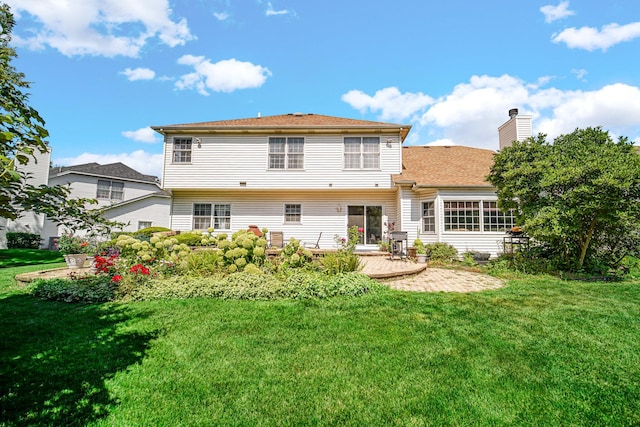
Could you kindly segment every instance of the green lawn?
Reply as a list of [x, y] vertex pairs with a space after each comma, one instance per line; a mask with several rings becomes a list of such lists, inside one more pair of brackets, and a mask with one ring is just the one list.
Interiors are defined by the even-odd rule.
[[5, 268], [9, 266], [36, 265], [65, 262], [64, 261], [63, 255], [57, 251], [34, 249], [5, 249], [0, 251], [0, 268]]
[[278, 301], [266, 302], [199, 300], [162, 301], [128, 304], [79, 305], [38, 301], [10, 283], [5, 275], [0, 277], [0, 425], [103, 425], [107, 426], [274, 425], [636, 425], [640, 424], [640, 283], [563, 282], [549, 277], [514, 280], [504, 289], [471, 294], [425, 294], [390, 291], [375, 295], [319, 301]]

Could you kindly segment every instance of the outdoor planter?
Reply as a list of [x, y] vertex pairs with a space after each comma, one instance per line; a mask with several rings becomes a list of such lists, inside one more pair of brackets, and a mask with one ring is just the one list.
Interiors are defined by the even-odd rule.
[[475, 262], [481, 265], [485, 265], [487, 264], [490, 257], [490, 253], [473, 252], [473, 257]]
[[87, 257], [87, 254], [66, 254], [62, 255], [64, 256], [66, 262], [69, 269], [78, 269], [83, 267]]
[[416, 254], [417, 262], [422, 264], [427, 262], [427, 255], [425, 254]]
[[409, 247], [408, 250], [408, 257], [411, 259], [415, 259], [417, 255], [417, 248], [413, 247]]

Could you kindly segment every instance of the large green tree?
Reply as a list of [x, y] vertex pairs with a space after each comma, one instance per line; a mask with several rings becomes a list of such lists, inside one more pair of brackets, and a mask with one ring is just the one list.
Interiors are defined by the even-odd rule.
[[546, 135], [542, 134], [522, 142], [515, 142], [497, 154], [488, 179], [497, 189], [500, 206], [504, 208], [514, 208], [517, 213], [517, 221], [535, 241], [546, 246], [549, 252], [561, 260], [565, 267], [571, 269], [582, 269], [589, 265], [601, 265], [616, 266], [626, 254], [638, 254], [640, 242], [640, 158], [629, 139], [621, 136], [616, 142], [600, 127], [575, 130], [571, 133], [557, 137], [552, 143], [547, 142]]
[[20, 166], [36, 160], [34, 154], [48, 150], [46, 139], [49, 135], [45, 127], [45, 122], [36, 110], [29, 105], [29, 95], [26, 91], [30, 86], [23, 73], [17, 71], [11, 62], [16, 56], [15, 49], [10, 46], [12, 32], [15, 22], [8, 5], [1, 3], [0, 8], [0, 217], [16, 220], [24, 211], [33, 211], [46, 214], [49, 218], [73, 230], [83, 229], [95, 232], [106, 232], [113, 226], [121, 225], [103, 219], [101, 210], [89, 208], [97, 202], [92, 199], [70, 199], [68, 186], [34, 186], [29, 184], [28, 176], [20, 171]]

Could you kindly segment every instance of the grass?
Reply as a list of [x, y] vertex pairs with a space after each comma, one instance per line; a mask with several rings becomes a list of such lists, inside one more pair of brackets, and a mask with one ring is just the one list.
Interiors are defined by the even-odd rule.
[[56, 251], [33, 249], [5, 249], [0, 251], [0, 268], [5, 268], [11, 266], [38, 265], [64, 262], [63, 255]]
[[39, 301], [7, 282], [6, 275], [0, 277], [0, 425], [315, 425], [638, 425], [640, 415], [640, 282], [606, 283], [565, 282], [549, 277], [528, 277], [512, 281], [500, 290], [468, 294], [386, 292], [355, 298], [336, 298], [324, 301], [224, 301], [199, 299], [120, 304], [81, 305]]

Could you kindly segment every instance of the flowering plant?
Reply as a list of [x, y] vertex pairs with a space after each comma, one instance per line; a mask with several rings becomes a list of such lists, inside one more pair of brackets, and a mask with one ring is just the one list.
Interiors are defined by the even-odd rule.
[[91, 249], [89, 242], [76, 236], [70, 235], [63, 235], [58, 238], [58, 245], [59, 251], [63, 254], [82, 254], [89, 253]]
[[146, 275], [150, 275], [150, 269], [146, 267], [141, 264], [137, 264], [133, 266], [132, 266], [129, 271], [130, 273]]

